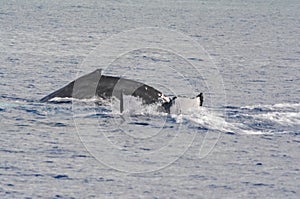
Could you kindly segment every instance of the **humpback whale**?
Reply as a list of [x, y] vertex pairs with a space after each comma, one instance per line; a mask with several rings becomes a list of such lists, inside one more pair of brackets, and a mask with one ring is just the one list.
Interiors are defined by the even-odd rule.
[[[123, 95], [128, 95], [140, 98], [143, 104], [153, 104], [157, 103], [159, 106], [158, 110], [164, 112], [170, 113], [170, 108], [174, 103], [176, 97], [171, 98], [165, 95], [161, 92], [154, 88], [150, 86], [137, 81], [132, 80], [118, 77], [101, 75], [102, 69], [98, 69], [88, 74], [83, 76], [82, 76], [63, 87], [44, 97], [39, 102], [47, 102], [56, 97], [65, 98], [87, 99], [95, 97], [99, 97], [103, 99], [108, 99], [112, 97], [115, 97], [120, 100], [120, 112], [123, 112]], [[199, 97], [200, 101], [199, 106], [202, 106], [203, 100], [203, 94], [201, 93], [195, 97]]]

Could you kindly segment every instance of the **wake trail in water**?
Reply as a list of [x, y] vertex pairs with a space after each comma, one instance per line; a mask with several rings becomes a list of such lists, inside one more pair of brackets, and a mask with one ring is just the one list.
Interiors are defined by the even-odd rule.
[[[250, 134], [256, 135], [259, 134], [292, 133], [299, 134], [300, 116], [299, 112], [300, 104], [285, 104], [263, 105], [258, 105], [242, 107], [200, 107], [196, 101], [184, 99], [182, 103], [178, 106], [173, 107], [170, 114], [176, 123], [184, 123], [184, 121], [189, 121], [199, 125], [203, 129], [218, 131], [225, 133]], [[132, 98], [127, 105], [130, 109], [124, 112], [128, 114], [139, 114], [143, 115], [147, 114], [154, 115], [160, 114], [154, 106], [143, 106], [140, 101], [135, 102]], [[118, 106], [115, 106], [114, 113], [117, 113]]]
[[[300, 124], [300, 103], [282, 103], [271, 105], [255, 105], [239, 107], [228, 106], [226, 107], [202, 107], [198, 106], [198, 102], [194, 100], [182, 99], [172, 109], [169, 118], [167, 122], [184, 123], [189, 122], [194, 124], [202, 129], [217, 131], [224, 133], [251, 134], [267, 134], [286, 133], [299, 134]], [[150, 105], [143, 105], [141, 100], [133, 97], [124, 97], [124, 110], [122, 114], [120, 111], [120, 105], [119, 100], [115, 99], [108, 100], [102, 100], [97, 98], [82, 100], [67, 98], [69, 99], [60, 98], [51, 100], [51, 105], [42, 103], [35, 101], [17, 98], [2, 97], [0, 104], [0, 109], [3, 113], [8, 108], [26, 110], [26, 112], [34, 111], [42, 115], [47, 115], [47, 109], [55, 109], [55, 113], [59, 112], [60, 107], [62, 114], [72, 114], [74, 118], [114, 118], [117, 114], [122, 120], [134, 117], [135, 124], [139, 123], [139, 117], [146, 125], [146, 117], [149, 116], [150, 120], [156, 117], [161, 119], [168, 118], [166, 113], [158, 112], [156, 104]], [[60, 103], [72, 103], [72, 108], [65, 107]]]
[[193, 112], [186, 114], [178, 116], [174, 116], [177, 120], [181, 120], [183, 118], [187, 119], [207, 128], [207, 129], [216, 130], [223, 132], [231, 132], [241, 134], [264, 134], [287, 133], [291, 133], [298, 134], [300, 127], [300, 115], [299, 111], [300, 105], [298, 104], [277, 104], [273, 105], [259, 105], [240, 107], [227, 107], [216, 109], [218, 108], [201, 108], [201, 110], [197, 112]]

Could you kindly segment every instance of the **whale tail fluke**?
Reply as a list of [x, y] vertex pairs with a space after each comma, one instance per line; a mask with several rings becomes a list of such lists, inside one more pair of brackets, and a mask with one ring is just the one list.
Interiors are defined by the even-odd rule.
[[199, 105], [202, 106], [203, 104], [203, 99], [204, 101], [203, 94], [204, 93], [201, 93], [195, 97], [199, 97], [200, 102]]

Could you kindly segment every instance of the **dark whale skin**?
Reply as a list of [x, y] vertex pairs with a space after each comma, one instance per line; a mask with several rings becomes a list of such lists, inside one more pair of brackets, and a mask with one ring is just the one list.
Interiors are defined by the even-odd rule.
[[47, 102], [56, 97], [64, 98], [68, 98], [87, 99], [94, 97], [100, 97], [104, 99], [110, 98], [113, 96], [119, 99], [121, 95], [130, 95], [141, 98], [144, 104], [151, 104], [156, 103], [162, 100], [163, 94], [159, 91], [152, 87], [142, 83], [136, 81], [118, 77], [109, 76], [101, 75], [101, 68], [93, 72], [83, 76], [71, 82], [67, 85], [56, 91], [40, 99], [40, 102]]

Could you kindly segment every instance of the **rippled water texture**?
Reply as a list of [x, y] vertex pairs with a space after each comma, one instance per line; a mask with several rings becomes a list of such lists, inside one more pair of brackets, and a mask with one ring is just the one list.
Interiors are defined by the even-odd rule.
[[[87, 1], [0, 1], [0, 124], [0, 198], [299, 198], [300, 139], [299, 88], [300, 82], [299, 13], [300, 5], [298, 1], [159, 1]], [[38, 100], [82, 75], [92, 72], [101, 67], [104, 74], [128, 78], [148, 84], [171, 96], [179, 96], [176, 106], [171, 114], [159, 113], [155, 106], [143, 106], [139, 100], [125, 97], [124, 112], [120, 113], [118, 100], [98, 100], [57, 99], [51, 103], [40, 103]], [[195, 97], [200, 92], [204, 92], [204, 107], [195, 107], [195, 103], [185, 99]]]

